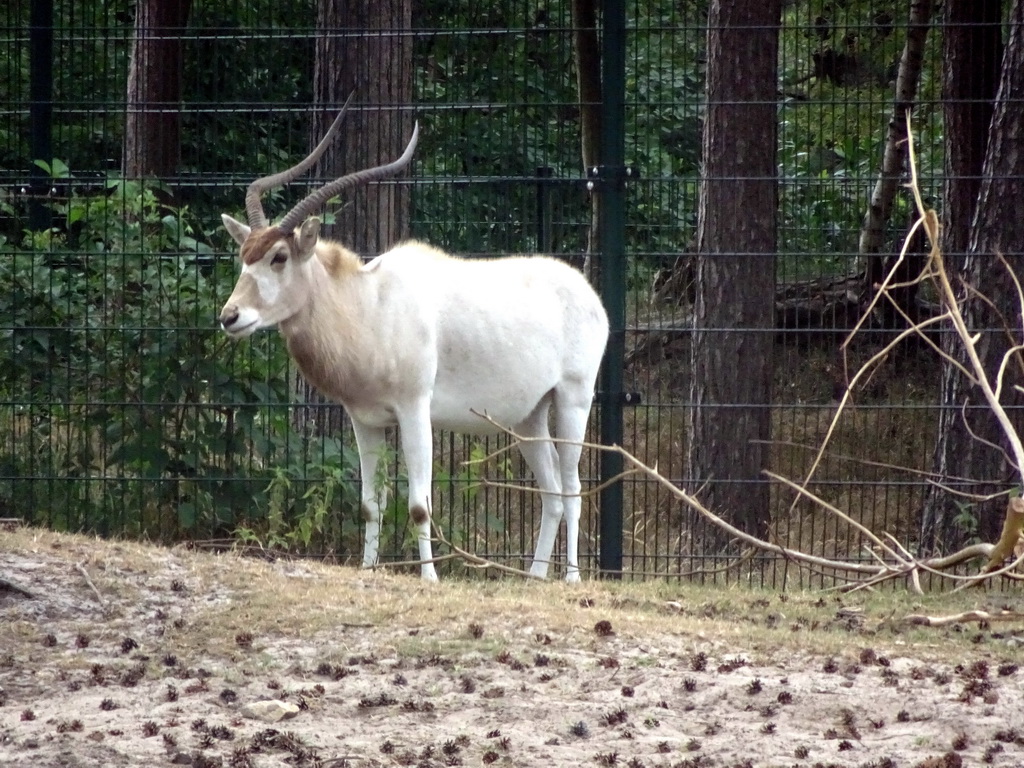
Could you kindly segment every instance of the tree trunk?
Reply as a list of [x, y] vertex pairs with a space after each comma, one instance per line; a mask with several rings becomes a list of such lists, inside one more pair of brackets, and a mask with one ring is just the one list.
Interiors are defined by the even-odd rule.
[[[339, 138], [326, 152], [318, 165], [317, 176], [325, 180], [397, 159], [411, 136], [415, 117], [408, 109], [412, 101], [412, 74], [411, 0], [319, 0], [314, 71], [314, 90], [319, 120], [314, 122], [313, 145], [323, 135], [350, 94], [354, 95]], [[333, 209], [335, 222], [324, 227], [324, 233], [367, 258], [381, 253], [408, 236], [409, 194], [406, 185], [386, 181], [349, 191]], [[318, 434], [339, 434], [344, 419], [342, 408], [325, 400], [300, 380], [297, 397], [310, 405], [297, 413], [299, 424]]]
[[695, 488], [708, 484], [701, 497], [709, 507], [743, 530], [764, 537], [769, 523], [769, 487], [760, 474], [769, 459], [763, 444], [754, 441], [770, 438], [770, 396], [771, 392], [777, 200], [776, 154], [777, 138], [777, 50], [782, 0], [714, 0], [710, 6], [707, 51], [707, 108], [703, 131], [703, 168], [699, 199], [697, 277], [692, 354], [693, 383], [691, 390], [689, 478]]
[[932, 0], [914, 0], [911, 6], [907, 38], [899, 66], [896, 84], [896, 92], [884, 150], [881, 174], [876, 184], [862, 227], [859, 249], [861, 254], [873, 254], [881, 252], [885, 247], [884, 230], [890, 216], [898, 187], [902, 181], [906, 168], [906, 114], [914, 105], [923, 62], [924, 47], [932, 12]]
[[[574, 54], [580, 110], [581, 140], [581, 156], [584, 175], [599, 163], [601, 143], [601, 112], [602, 92], [600, 47], [597, 33], [596, 6], [595, 0], [572, 0], [572, 15]], [[591, 194], [591, 215], [587, 238], [584, 269], [592, 281], [596, 282], [596, 276], [592, 274], [591, 256], [596, 246], [599, 228], [599, 208], [597, 196]]]
[[182, 38], [192, 0], [138, 0], [127, 84], [127, 109], [123, 149], [122, 167], [125, 178], [167, 177], [177, 173], [180, 159], [180, 112], [183, 55]]
[[[956, 286], [964, 265], [977, 204], [1003, 54], [1001, 0], [946, 0], [943, 30], [943, 106], [946, 142], [945, 181], [941, 245], [945, 263]], [[933, 461], [933, 470], [945, 484], [960, 485], [964, 491], [984, 491], [957, 482], [952, 478], [960, 476], [993, 477], [974, 455], [980, 448], [969, 435], [958, 406], [968, 398], [968, 386], [955, 367], [948, 365], [943, 368], [941, 401], [945, 406], [939, 414], [938, 438]], [[930, 486], [924, 499], [920, 530], [921, 553], [930, 554], [965, 543], [969, 530], [957, 525], [958, 500], [937, 486]], [[959, 338], [948, 329], [942, 334], [941, 347], [947, 354], [956, 355], [961, 345]]]
[[943, 194], [942, 247], [945, 263], [960, 268], [968, 247], [971, 223], [974, 217], [1000, 73], [1003, 54], [1002, 29], [1002, 0], [945, 0], [943, 35], [943, 116], [946, 139], [945, 185]]
[[[411, 0], [320, 0], [318, 7], [318, 33], [315, 56], [314, 85], [320, 123], [316, 127], [317, 137], [321, 136], [351, 93], [355, 94], [341, 137], [325, 154], [318, 167], [318, 176], [330, 178], [397, 159], [411, 136], [415, 117], [409, 108], [412, 101], [412, 73]], [[406, 185], [386, 181], [355, 190], [342, 202], [334, 224], [325, 231], [363, 256], [377, 255], [408, 236], [409, 194]]]
[[[885, 228], [890, 219], [897, 192], [907, 171], [907, 138], [906, 115], [913, 108], [921, 75], [926, 37], [930, 26], [933, 7], [933, 0], [915, 0], [911, 3], [908, 32], [897, 75], [894, 101], [883, 154], [881, 173], [876, 183], [862, 227], [858, 252], [868, 258], [866, 273], [870, 283], [866, 286], [868, 294], [893, 266], [895, 258], [885, 259], [880, 255], [890, 250], [885, 238]], [[917, 276], [925, 263], [920, 255], [908, 253], [907, 263], [896, 281], [904, 282]], [[913, 289], [891, 294], [898, 300], [905, 302], [902, 306], [912, 317], [914, 298]]]

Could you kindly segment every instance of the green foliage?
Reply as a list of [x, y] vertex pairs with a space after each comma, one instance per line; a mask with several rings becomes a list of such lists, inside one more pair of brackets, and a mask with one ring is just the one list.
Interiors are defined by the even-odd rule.
[[959, 539], [966, 545], [974, 544], [980, 541], [979, 534], [980, 522], [976, 505], [962, 502], [953, 501], [958, 513], [953, 518], [953, 524], [959, 531]]
[[[77, 114], [73, 116], [54, 111], [61, 147], [59, 152], [73, 167], [95, 169], [108, 167], [111, 158], [120, 158], [120, 128], [123, 110], [108, 108], [114, 93], [122, 99], [126, 87], [133, 4], [130, 0], [53, 0], [53, 102]], [[11, 0], [0, 5], [0, 25], [4, 53], [0, 69], [0, 102], [8, 110], [0, 127], [0, 168], [22, 168], [26, 162], [22, 153], [28, 145], [29, 113], [27, 108], [10, 109], [12, 105], [27, 105], [29, 100], [29, 25], [31, 0]], [[84, 27], [97, 34], [81, 34]]]
[[[568, 3], [545, 0], [481, 5], [464, 0], [443, 0], [415, 13], [414, 88], [424, 130], [418, 157], [418, 177], [446, 181], [416, 186], [412, 227], [416, 235], [460, 252], [552, 251], [574, 255], [585, 249], [590, 210], [579, 149], [580, 129]], [[847, 270], [880, 152], [892, 99], [892, 79], [905, 37], [907, 4], [891, 0], [812, 1], [786, 4], [780, 41], [780, 146], [781, 204], [780, 279]], [[193, 5], [184, 42], [182, 175], [241, 172], [265, 171], [291, 163], [309, 148], [309, 113], [286, 105], [312, 104], [314, 3], [260, 0], [240, 5], [232, 0], [216, 0]], [[642, 180], [629, 186], [628, 249], [658, 269], [692, 246], [696, 222], [704, 77], [706, 0], [640, 0], [630, 6], [627, 42], [627, 161], [640, 171]], [[123, 97], [134, 12], [132, 3], [57, 0], [58, 35], [56, 99], [61, 103], [105, 104]], [[103, 169], [119, 158], [122, 111], [113, 110], [98, 124], [93, 118], [59, 117], [58, 152], [76, 168]], [[239, 205], [213, 184], [186, 185], [178, 191], [206, 218]], [[931, 124], [938, 93], [937, 34], [930, 34], [918, 123]], [[7, 103], [24, 102], [27, 92], [26, 44], [19, 38], [8, 67], [12, 75], [0, 87]], [[918, 144], [925, 175], [941, 166], [941, 134], [931, 131]], [[28, 2], [19, 2], [6, 11], [12, 30], [28, 23]], [[893, 243], [902, 235], [905, 207], [894, 216]], [[553, 182], [522, 183], [549, 168]], [[73, 35], [82, 22], [105, 34]], [[542, 217], [547, 217], [548, 241], [541, 242]], [[10, 157], [10, 167], [18, 167], [23, 158]]]
[[[315, 25], [315, 3], [295, 1], [256, 0], [240, 6], [233, 0], [193, 3], [185, 45], [183, 81], [187, 83], [182, 133], [189, 138], [182, 146], [182, 173], [238, 172], [243, 161], [246, 173], [287, 166], [309, 151], [310, 114], [296, 109], [279, 109], [282, 104], [310, 104], [313, 100], [313, 35], [304, 33]], [[202, 188], [194, 191], [206, 202], [215, 203]], [[225, 109], [224, 104], [252, 105], [256, 107]]]
[[449, 467], [435, 464], [434, 471], [435, 485], [440, 491], [453, 499], [455, 508], [463, 510], [464, 514], [454, 516], [448, 522], [446, 534], [452, 543], [472, 551], [490, 551], [500, 542], [485, 540], [481, 532], [486, 532], [499, 538], [505, 534], [506, 526], [494, 503], [490, 503], [481, 492], [486, 477], [497, 483], [514, 483], [513, 456], [508, 450], [489, 460], [487, 449], [482, 442], [465, 440], [465, 446], [468, 450], [466, 459]]
[[640, 181], [627, 185], [628, 203], [627, 248], [637, 255], [633, 267], [634, 281], [648, 287], [648, 271], [670, 267], [678, 255], [692, 248], [696, 232], [704, 99], [704, 70], [706, 39], [703, 28], [709, 4], [704, 0], [673, 2], [662, 0], [644, 0], [636, 5], [636, 18], [627, 38], [627, 162], [639, 169]]
[[[881, 163], [889, 121], [892, 115], [895, 75], [906, 38], [907, 4], [890, 0], [850, 0], [841, 4], [815, 0], [786, 7], [780, 41], [780, 82], [783, 92], [779, 126], [780, 211], [779, 280], [788, 281], [855, 272], [860, 228]], [[916, 130], [926, 129], [915, 139], [925, 194], [937, 198], [931, 180], [942, 167], [942, 134], [933, 130], [939, 98], [939, 34], [934, 30], [927, 39], [925, 60], [914, 117]], [[890, 222], [888, 242], [896, 250], [906, 233], [910, 199], [900, 195]]]
[[[547, 3], [531, 2], [519, 6], [475, 4], [461, 1], [432, 6], [430, 14], [418, 18], [429, 28], [460, 31], [456, 34], [423, 34], [415, 43], [414, 59], [430, 65], [416, 67], [415, 93], [424, 106], [421, 174], [456, 180], [456, 186], [432, 185], [416, 190], [414, 227], [416, 235], [461, 252], [531, 251], [539, 248], [537, 207], [540, 194], [547, 194], [556, 226], [553, 248], [568, 253], [581, 251], [589, 207], [581, 183], [569, 184], [565, 180], [582, 178], [578, 147], [579, 131], [571, 48], [565, 34], [548, 34], [547, 27], [569, 23], [556, 14], [568, 14], [568, 7], [556, 8]], [[549, 169], [554, 182], [521, 183], [536, 176], [539, 169]], [[470, 109], [446, 109], [451, 104], [480, 105]]]
[[233, 532], [242, 542], [253, 543], [265, 548], [293, 552], [332, 549], [341, 541], [353, 552], [358, 547], [359, 531], [358, 519], [352, 514], [338, 515], [338, 507], [349, 510], [358, 507], [358, 480], [355, 469], [359, 465], [353, 449], [337, 438], [321, 438], [316, 457], [299, 455], [290, 463], [272, 468], [272, 480], [264, 490], [266, 501], [266, 516], [258, 520], [249, 520]]
[[[161, 205], [159, 185], [111, 179], [100, 194], [72, 197], [52, 205], [58, 225], [44, 232], [27, 232], [0, 263], [0, 283], [8, 288], [0, 299], [0, 339], [9, 352], [9, 364], [0, 369], [0, 419], [6, 432], [17, 437], [0, 445], [0, 465], [8, 478], [43, 478], [45, 483], [11, 479], [0, 485], [0, 503], [12, 514], [60, 528], [103, 528], [107, 526], [164, 538], [211, 533], [271, 519], [296, 531], [296, 541], [308, 545], [331, 509], [337, 510], [354, 484], [341, 444], [295, 432], [286, 407], [291, 398], [284, 347], [269, 338], [242, 346], [233, 344], [215, 327], [214, 314], [234, 280], [234, 259], [216, 259], [209, 244], [196, 237], [190, 209]], [[262, 492], [269, 480], [280, 483], [282, 477], [297, 481], [295, 499]], [[56, 161], [41, 165], [54, 175], [66, 175], [66, 164]], [[125, 518], [112, 520], [111, 507]]]

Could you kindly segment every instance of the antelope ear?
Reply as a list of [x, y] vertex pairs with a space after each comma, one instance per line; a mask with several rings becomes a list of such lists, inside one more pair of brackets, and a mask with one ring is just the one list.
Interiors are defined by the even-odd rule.
[[319, 233], [321, 225], [321, 220], [315, 216], [309, 218], [302, 224], [296, 237], [299, 258], [304, 261], [310, 257], [314, 252], [315, 246], [319, 237]]
[[222, 214], [222, 221], [226, 229], [238, 245], [242, 245], [250, 235], [251, 228], [241, 222], [226, 214]]

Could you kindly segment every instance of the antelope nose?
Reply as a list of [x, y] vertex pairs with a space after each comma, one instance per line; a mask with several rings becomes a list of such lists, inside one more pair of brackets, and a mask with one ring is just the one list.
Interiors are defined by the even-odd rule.
[[239, 311], [237, 306], [228, 304], [223, 308], [219, 316], [219, 321], [223, 329], [228, 329], [237, 322], [239, 315]]

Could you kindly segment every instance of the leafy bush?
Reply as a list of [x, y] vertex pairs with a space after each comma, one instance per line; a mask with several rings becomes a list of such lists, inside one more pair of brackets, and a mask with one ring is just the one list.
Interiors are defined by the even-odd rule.
[[[8, 243], [9, 257], [0, 261], [0, 336], [8, 350], [9, 364], [0, 369], [0, 420], [9, 439], [0, 446], [0, 502], [8, 514], [62, 529], [110, 529], [165, 538], [208, 536], [244, 527], [295, 528], [303, 545], [314, 538], [307, 524], [352, 497], [351, 462], [340, 443], [297, 433], [286, 408], [292, 396], [284, 346], [267, 337], [236, 346], [216, 328], [215, 314], [234, 281], [234, 259], [217, 258], [210, 245], [197, 238], [190, 210], [162, 205], [160, 185], [110, 179], [99, 194], [71, 196], [52, 205], [58, 226], [44, 232], [27, 232], [20, 243]], [[290, 497], [263, 491], [285, 476], [297, 481]], [[67, 175], [64, 164], [54, 163], [45, 167], [53, 175]]]

